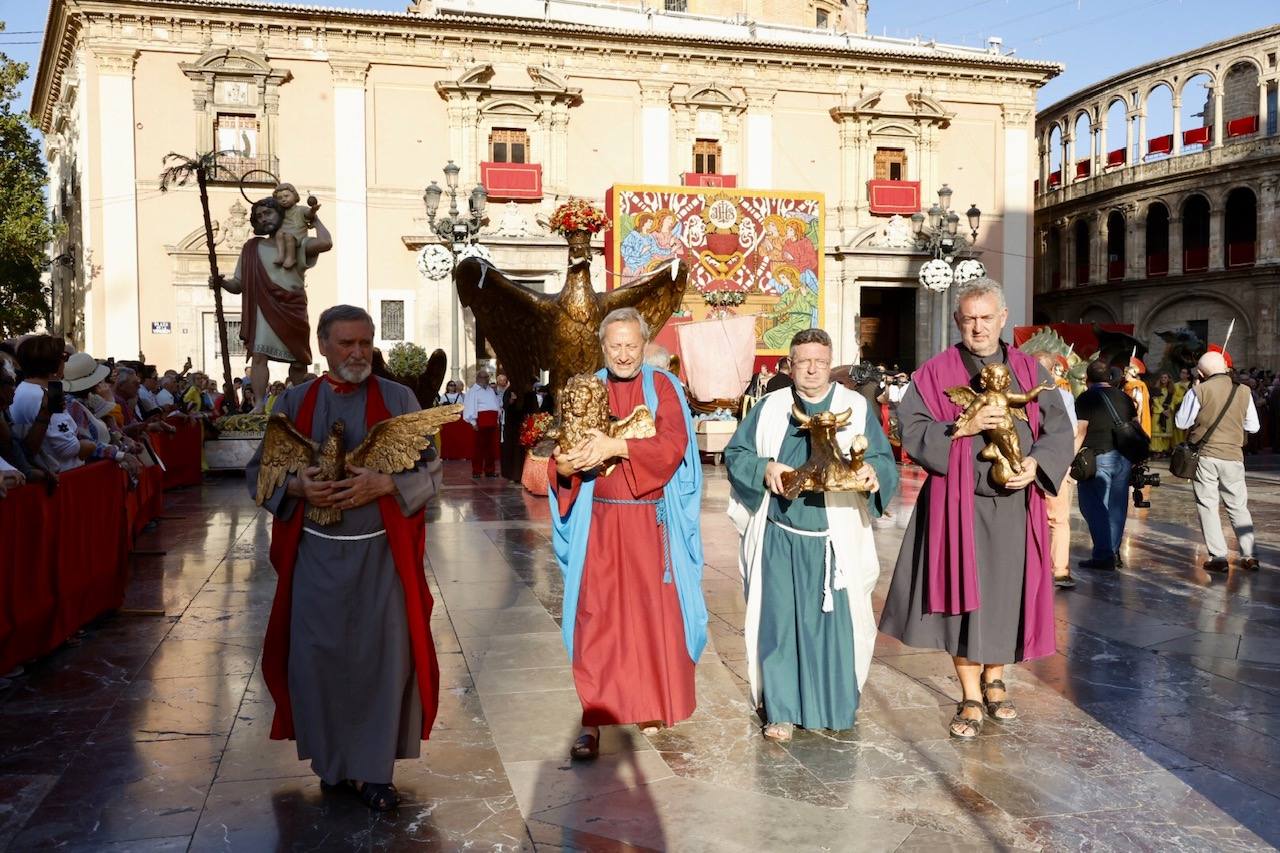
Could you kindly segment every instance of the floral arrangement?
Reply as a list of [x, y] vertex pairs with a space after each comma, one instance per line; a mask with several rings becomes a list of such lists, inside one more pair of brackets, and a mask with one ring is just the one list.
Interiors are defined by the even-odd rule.
[[717, 290], [702, 293], [705, 302], [711, 306], [718, 307], [737, 306], [743, 304], [746, 299], [746, 295], [743, 291]]
[[610, 227], [610, 220], [604, 212], [585, 199], [571, 199], [556, 208], [549, 221], [551, 229], [565, 236], [574, 231], [585, 231], [593, 235]]
[[520, 444], [526, 448], [534, 448], [543, 438], [552, 425], [554, 419], [550, 413], [536, 413], [527, 416], [523, 422], [520, 433]]
[[416, 344], [408, 342], [402, 342], [393, 346], [388, 354], [387, 365], [390, 372], [394, 375], [401, 378], [417, 378], [427, 369], [429, 358], [428, 354], [424, 348]]

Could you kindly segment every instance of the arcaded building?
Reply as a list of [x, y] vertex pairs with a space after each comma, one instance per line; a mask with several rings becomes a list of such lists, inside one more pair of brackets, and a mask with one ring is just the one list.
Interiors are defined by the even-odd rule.
[[1280, 136], [1277, 132], [1277, 82], [1280, 77], [1280, 25], [1212, 44], [1132, 69], [1084, 89], [1039, 112], [1036, 127], [1040, 168], [1035, 193], [1035, 313], [1038, 320], [1131, 323], [1159, 361], [1159, 331], [1189, 326], [1206, 342], [1221, 342], [1233, 319], [1236, 323], [1231, 345], [1238, 366], [1280, 364], [1277, 312], [1280, 307], [1280, 216], [1277, 212], [1277, 185], [1280, 180]]
[[[544, 226], [552, 209], [571, 196], [603, 202], [614, 185], [735, 187], [738, 192], [822, 194], [820, 314], [845, 362], [863, 350], [874, 357], [911, 364], [930, 354], [944, 301], [916, 285], [921, 255], [901, 217], [934, 203], [939, 186], [950, 183], [960, 212], [975, 203], [983, 212], [977, 255], [1007, 285], [1015, 320], [1030, 316], [1035, 93], [1060, 67], [1007, 54], [996, 40], [983, 49], [868, 36], [864, 0], [702, 0], [620, 3], [579, 0], [419, 0], [399, 14], [236, 0], [52, 0], [31, 110], [46, 135], [52, 216], [64, 227], [54, 251], [55, 327], [92, 353], [177, 365], [189, 354], [197, 366], [214, 369], [219, 357], [205, 236], [194, 186], [159, 192], [164, 155], [226, 150], [227, 174], [245, 175], [244, 196], [263, 197], [269, 172], [318, 197], [337, 246], [306, 276], [312, 314], [338, 301], [368, 306], [384, 347], [403, 339], [447, 350], [454, 368], [464, 370], [485, 354], [472, 319], [457, 303], [439, 240], [427, 222], [423, 192], [450, 160], [457, 165], [460, 208], [477, 182], [488, 190], [487, 219], [479, 241], [500, 269], [545, 293], [560, 289], [565, 271], [566, 243]], [[222, 180], [210, 190], [218, 265], [229, 272], [248, 234], [247, 205], [236, 180]], [[228, 317], [238, 323], [239, 299], [226, 296]], [[599, 290], [609, 284], [601, 261], [594, 270]]]

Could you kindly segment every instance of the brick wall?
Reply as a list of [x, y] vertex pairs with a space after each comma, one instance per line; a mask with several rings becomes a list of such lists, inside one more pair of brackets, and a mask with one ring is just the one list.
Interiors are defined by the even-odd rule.
[[1248, 64], [1239, 64], [1230, 70], [1225, 78], [1223, 108], [1223, 117], [1224, 123], [1242, 117], [1258, 115], [1258, 76], [1256, 68]]

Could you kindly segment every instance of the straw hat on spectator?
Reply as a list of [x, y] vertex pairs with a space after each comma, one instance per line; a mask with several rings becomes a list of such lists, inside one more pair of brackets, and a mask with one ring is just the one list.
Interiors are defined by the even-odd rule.
[[108, 366], [100, 364], [88, 353], [75, 353], [68, 358], [65, 365], [63, 377], [64, 389], [71, 394], [96, 386], [111, 372]]

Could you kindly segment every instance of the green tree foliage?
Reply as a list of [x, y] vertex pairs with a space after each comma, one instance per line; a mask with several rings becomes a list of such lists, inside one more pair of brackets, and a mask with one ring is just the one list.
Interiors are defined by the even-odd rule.
[[27, 73], [27, 66], [0, 53], [0, 338], [30, 332], [49, 314], [49, 293], [41, 281], [42, 272], [48, 267], [47, 247], [53, 236], [44, 201], [47, 173], [30, 118], [23, 112], [14, 108], [18, 86]]

